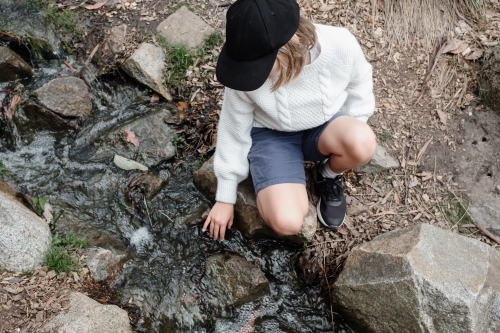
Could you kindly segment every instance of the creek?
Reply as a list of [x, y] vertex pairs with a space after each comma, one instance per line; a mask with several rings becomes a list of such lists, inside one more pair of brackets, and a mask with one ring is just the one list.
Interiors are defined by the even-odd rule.
[[[135, 83], [120, 77], [101, 77], [92, 81], [93, 105], [92, 115], [77, 124], [80, 128], [57, 133], [39, 129], [35, 126], [24, 128], [4, 127], [0, 129], [0, 157], [9, 173], [4, 179], [17, 191], [34, 196], [45, 196], [56, 211], [64, 209], [64, 214], [58, 223], [57, 230], [62, 233], [74, 232], [81, 236], [103, 233], [119, 240], [134, 256], [126, 265], [123, 272], [112, 284], [123, 302], [131, 300], [141, 308], [142, 317], [137, 332], [250, 332], [241, 329], [250, 322], [256, 332], [353, 332], [338, 315], [334, 315], [335, 329], [333, 329], [330, 308], [320, 288], [305, 285], [297, 275], [296, 260], [301, 247], [270, 239], [247, 239], [237, 230], [229, 230], [226, 241], [215, 241], [201, 231], [201, 224], [192, 224], [212, 204], [198, 192], [192, 182], [196, 156], [183, 156], [165, 161], [151, 168], [149, 172], [168, 180], [168, 185], [150, 200], [137, 202], [135, 211], [131, 214], [126, 198], [130, 191], [127, 185], [130, 179], [142, 175], [137, 171], [124, 171], [115, 166], [111, 158], [97, 160], [92, 158], [95, 146], [100, 144], [99, 139], [121, 126], [161, 108], [173, 109], [169, 104], [151, 105], [148, 98]], [[269, 280], [271, 293], [258, 300], [235, 307], [226, 299], [217, 286], [209, 285], [204, 278], [205, 262], [209, 255], [227, 252], [239, 255], [252, 262], [256, 262]], [[12, 90], [22, 84], [22, 99], [32, 100], [31, 93], [52, 78], [73, 75], [62, 63], [64, 59], [78, 69], [83, 62], [61, 55], [54, 60], [34, 60], [35, 73], [34, 78], [0, 84], [0, 101], [7, 97]], [[16, 20], [30, 20], [29, 15], [22, 17], [17, 11]], [[4, 6], [1, 14], [6, 15], [7, 10]]]

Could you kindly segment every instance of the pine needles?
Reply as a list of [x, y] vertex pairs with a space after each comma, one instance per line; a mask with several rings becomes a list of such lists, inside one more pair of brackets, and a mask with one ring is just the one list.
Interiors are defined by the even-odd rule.
[[[386, 31], [389, 39], [401, 45], [410, 45], [414, 40], [413, 36], [422, 39], [424, 48], [431, 49], [438, 38], [445, 36], [447, 32], [453, 29], [455, 23], [459, 20], [463, 20], [468, 23], [479, 22], [485, 14], [487, 0], [385, 0], [385, 9]], [[383, 2], [383, 0], [371, 0], [377, 2]]]

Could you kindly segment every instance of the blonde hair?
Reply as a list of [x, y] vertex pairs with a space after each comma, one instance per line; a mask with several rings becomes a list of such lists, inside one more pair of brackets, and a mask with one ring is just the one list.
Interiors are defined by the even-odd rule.
[[302, 17], [300, 17], [299, 26], [294, 36], [290, 40], [290, 41], [279, 49], [277, 59], [280, 70], [277, 80], [272, 87], [272, 91], [274, 91], [280, 87], [286, 85], [298, 76], [301, 72], [308, 58], [308, 53], [317, 44], [317, 35], [314, 26], [310, 20]]

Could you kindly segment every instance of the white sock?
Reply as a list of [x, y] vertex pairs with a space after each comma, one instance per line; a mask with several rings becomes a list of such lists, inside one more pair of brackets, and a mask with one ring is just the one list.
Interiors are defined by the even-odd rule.
[[328, 159], [323, 162], [322, 163], [320, 170], [320, 174], [321, 173], [323, 177], [328, 178], [332, 178], [332, 179], [342, 174], [343, 173], [338, 174], [331, 170], [330, 166], [329, 165], [329, 159]]

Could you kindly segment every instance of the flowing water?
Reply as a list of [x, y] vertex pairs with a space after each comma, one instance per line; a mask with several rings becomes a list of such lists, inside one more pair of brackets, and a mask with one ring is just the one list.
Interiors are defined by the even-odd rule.
[[[251, 332], [252, 325], [254, 332], [352, 332], [336, 314], [333, 318], [319, 288], [304, 285], [297, 274], [295, 265], [299, 247], [282, 242], [267, 239], [253, 240], [246, 239], [236, 230], [229, 231], [225, 241], [216, 241], [201, 232], [201, 225], [192, 224], [210, 204], [196, 189], [192, 183], [193, 157], [184, 156], [184, 164], [172, 159], [153, 168], [152, 172], [168, 180], [168, 185], [145, 206], [140, 202], [135, 213], [131, 214], [126, 205], [127, 184], [130, 178], [139, 175], [139, 172], [121, 170], [114, 165], [111, 159], [91, 161], [93, 143], [118, 126], [149, 113], [158, 108], [147, 104], [147, 98], [136, 85], [116, 78], [93, 82], [94, 106], [92, 115], [84, 120], [77, 132], [52, 133], [34, 128], [21, 132], [2, 130], [0, 134], [0, 158], [10, 173], [3, 177], [15, 190], [34, 196], [46, 196], [56, 211], [64, 208], [65, 212], [58, 225], [59, 232], [75, 232], [80, 235], [88, 235], [94, 232], [103, 232], [116, 238], [133, 253], [133, 258], [125, 266], [123, 274], [113, 283], [123, 301], [131, 300], [141, 308], [142, 318], [137, 332]], [[256, 261], [270, 282], [271, 293], [256, 301], [235, 308], [216, 287], [204, 280], [205, 261], [208, 256], [226, 251], [237, 254], [252, 262]], [[21, 81], [24, 86], [23, 99], [30, 99], [30, 93], [52, 78], [71, 74], [67, 68], [61, 65], [62, 59], [36, 62], [36, 76], [32, 79]], [[14, 83], [0, 84], [0, 100], [7, 96]], [[332, 329], [332, 318], [336, 328]]]

